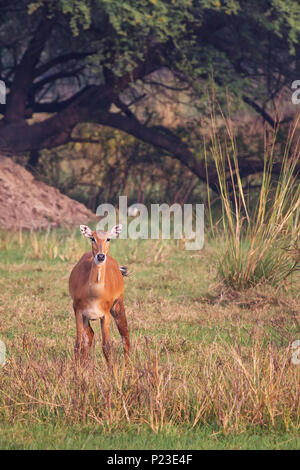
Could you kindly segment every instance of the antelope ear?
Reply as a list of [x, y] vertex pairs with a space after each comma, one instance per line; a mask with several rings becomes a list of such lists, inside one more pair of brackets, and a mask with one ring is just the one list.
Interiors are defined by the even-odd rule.
[[111, 238], [117, 238], [121, 232], [122, 230], [122, 224], [117, 224], [119, 225], [116, 225], [111, 229], [110, 234]]
[[92, 231], [88, 226], [84, 225], [80, 225], [80, 228], [81, 232], [83, 235], [84, 236], [88, 238], [92, 238], [93, 237], [92, 232]]

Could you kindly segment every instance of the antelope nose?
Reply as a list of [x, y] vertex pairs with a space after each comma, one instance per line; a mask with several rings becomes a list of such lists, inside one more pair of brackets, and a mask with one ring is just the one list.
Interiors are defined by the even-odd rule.
[[105, 254], [101, 253], [98, 253], [97, 255], [97, 259], [99, 262], [103, 262], [105, 258]]

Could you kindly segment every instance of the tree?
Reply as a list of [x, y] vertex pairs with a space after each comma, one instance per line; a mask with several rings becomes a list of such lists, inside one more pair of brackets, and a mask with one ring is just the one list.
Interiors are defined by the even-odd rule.
[[[191, 92], [199, 92], [213, 72], [215, 83], [223, 93], [229, 89], [260, 113], [269, 124], [274, 124], [267, 109], [286, 85], [300, 76], [299, 52], [300, 6], [297, 0], [271, 0], [264, 2], [257, 0], [198, 1], [194, 0], [85, 0], [13, 0], [8, 3], [0, 1], [0, 40], [1, 48], [0, 77], [9, 89], [6, 105], [0, 105], [3, 118], [0, 122], [0, 151], [8, 153], [32, 152], [32, 158], [36, 160], [36, 152], [41, 149], [57, 147], [70, 141], [74, 129], [79, 123], [92, 122], [116, 128], [163, 149], [184, 164], [202, 180], [206, 180], [207, 172], [204, 161], [196, 157], [186, 144], [168, 129], [152, 126], [141, 121], [131, 110], [137, 100], [142, 100], [143, 96], [139, 96], [139, 85], [164, 68], [170, 70], [179, 83], [190, 88]], [[243, 175], [261, 171], [263, 166], [259, 159], [240, 158], [240, 168]], [[217, 188], [217, 174], [212, 164], [208, 169], [212, 188]], [[30, 122], [30, 118], [46, 112], [48, 117]], [[128, 103], [128, 89], [135, 90], [135, 99]], [[164, 83], [155, 83], [158, 88], [168, 85]], [[113, 112], [112, 105], [118, 110]]]

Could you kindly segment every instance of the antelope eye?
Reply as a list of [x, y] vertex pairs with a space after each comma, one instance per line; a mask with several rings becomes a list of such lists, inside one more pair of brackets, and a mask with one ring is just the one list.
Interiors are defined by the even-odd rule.
[[91, 237], [91, 241], [94, 242], [96, 241], [94, 237]]
[[108, 239], [105, 241], [109, 242], [110, 240], [110, 238], [106, 238]]

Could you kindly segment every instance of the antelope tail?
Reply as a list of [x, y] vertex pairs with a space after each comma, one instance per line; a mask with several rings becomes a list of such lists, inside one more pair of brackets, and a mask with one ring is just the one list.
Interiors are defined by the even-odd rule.
[[125, 266], [119, 266], [119, 268], [122, 274], [122, 276], [127, 277], [129, 275], [128, 272], [128, 268]]

